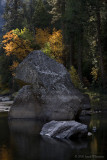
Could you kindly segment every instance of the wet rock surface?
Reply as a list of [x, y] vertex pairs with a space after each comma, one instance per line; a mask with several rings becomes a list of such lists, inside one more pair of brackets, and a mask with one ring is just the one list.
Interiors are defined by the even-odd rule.
[[46, 120], [70, 120], [74, 119], [79, 115], [82, 110], [82, 108], [89, 108], [90, 104], [88, 98], [82, 94], [79, 90], [75, 89], [75, 88], [71, 81], [70, 76], [68, 72], [65, 67], [61, 64], [52, 59], [51, 59], [42, 52], [40, 51], [34, 51], [30, 54], [21, 62], [16, 70], [16, 78], [20, 83], [25, 85], [19, 92], [15, 99], [12, 107], [10, 111], [9, 116], [11, 118], [34, 118]]
[[73, 136], [74, 137], [82, 137], [87, 136], [88, 131], [87, 126], [87, 125], [79, 123], [75, 121], [52, 121], [48, 123], [47, 123], [43, 126], [42, 131], [41, 130], [40, 135], [45, 136], [51, 137], [55, 138], [62, 139], [66, 138], [67, 139]]
[[2, 102], [11, 101], [11, 97], [9, 96], [0, 96], [0, 102]]
[[9, 112], [12, 104], [13, 104], [13, 102], [9, 96], [0, 96], [0, 112]]

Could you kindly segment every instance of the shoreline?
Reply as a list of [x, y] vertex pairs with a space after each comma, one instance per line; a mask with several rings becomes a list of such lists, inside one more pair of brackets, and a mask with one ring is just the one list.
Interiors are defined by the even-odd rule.
[[5, 101], [3, 102], [4, 101], [0, 102], [0, 112], [9, 112], [11, 107], [13, 103], [13, 101]]

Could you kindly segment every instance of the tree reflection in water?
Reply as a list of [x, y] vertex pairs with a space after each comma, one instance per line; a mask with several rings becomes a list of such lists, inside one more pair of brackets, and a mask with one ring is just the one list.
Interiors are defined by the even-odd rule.
[[11, 149], [7, 148], [8, 147], [4, 145], [0, 147], [0, 160], [12, 160], [13, 158], [12, 159], [12, 154]]

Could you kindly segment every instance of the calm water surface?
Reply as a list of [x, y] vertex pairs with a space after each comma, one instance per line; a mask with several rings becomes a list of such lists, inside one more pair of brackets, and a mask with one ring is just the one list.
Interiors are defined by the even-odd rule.
[[[80, 139], [67, 140], [61, 141], [49, 138], [39, 136], [39, 133], [42, 125], [40, 122], [36, 122], [31, 120], [20, 120], [22, 121], [17, 120], [8, 122], [6, 114], [0, 113], [0, 160], [74, 160], [72, 159], [77, 160], [76, 159], [80, 160], [84, 159], [88, 160], [106, 160], [107, 158], [107, 112], [103, 112], [96, 114], [92, 115], [91, 120], [89, 124], [89, 129], [93, 134], [91, 137]], [[93, 132], [92, 129], [95, 125], [97, 127], [96, 132]]]

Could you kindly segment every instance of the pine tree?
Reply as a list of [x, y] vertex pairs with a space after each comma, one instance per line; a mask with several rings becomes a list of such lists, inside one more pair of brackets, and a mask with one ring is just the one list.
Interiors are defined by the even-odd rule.
[[[66, 25], [65, 29], [66, 37], [66, 43], [69, 44], [70, 50], [69, 58], [70, 60], [69, 62], [70, 66], [75, 65], [74, 61], [75, 62], [76, 60], [76, 67], [77, 67], [80, 80], [82, 81], [82, 58], [84, 47], [83, 49], [84, 35], [85, 27], [87, 26], [88, 16], [87, 6], [87, 2], [83, 0], [68, 0], [66, 4], [65, 15], [65, 17], [64, 17]], [[75, 61], [74, 60], [75, 57]]]
[[20, 0], [7, 0], [6, 3], [5, 9], [4, 16], [5, 23], [4, 28], [5, 31], [9, 31], [13, 29], [20, 28], [18, 29], [22, 28], [23, 14], [22, 5], [22, 1]]
[[37, 0], [36, 3], [34, 10], [32, 22], [35, 28], [42, 28], [43, 29], [47, 27], [50, 27], [51, 17], [49, 13], [48, 12], [49, 7], [47, 3], [45, 1], [41, 0]]

